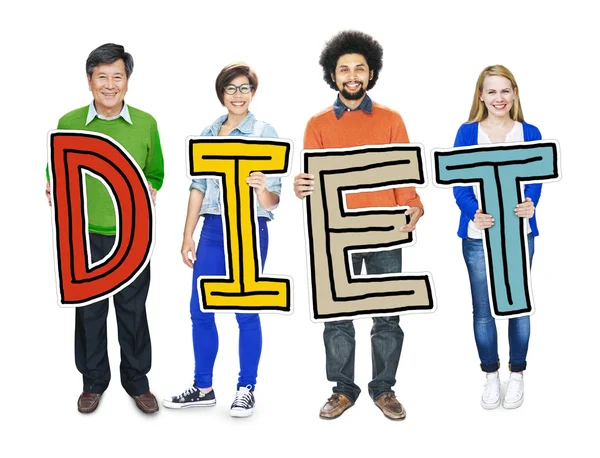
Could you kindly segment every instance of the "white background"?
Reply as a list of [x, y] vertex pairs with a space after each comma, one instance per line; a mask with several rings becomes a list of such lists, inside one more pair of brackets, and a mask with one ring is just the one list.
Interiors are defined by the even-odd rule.
[[[597, 236], [596, 182], [598, 175], [598, 47], [597, 16], [585, 2], [468, 1], [440, 2], [289, 2], [231, 1], [182, 4], [171, 2], [32, 2], [4, 5], [0, 21], [2, 159], [2, 314], [0, 320], [2, 456], [157, 456], [171, 453], [175, 456], [426, 456], [459, 455], [590, 456], [597, 452], [598, 370]], [[214, 408], [167, 411], [144, 417], [119, 385], [119, 351], [113, 309], [109, 316], [109, 348], [113, 379], [95, 414], [83, 416], [75, 407], [82, 383], [73, 358], [74, 311], [56, 306], [50, 212], [44, 195], [47, 134], [63, 114], [90, 102], [84, 63], [89, 51], [106, 42], [122, 43], [136, 60], [126, 101], [154, 115], [158, 121], [165, 158], [166, 179], [157, 201], [157, 242], [152, 262], [152, 283], [147, 305], [153, 348], [151, 388], [159, 398], [180, 393], [193, 381], [193, 359], [189, 305], [191, 271], [181, 263], [179, 252], [188, 194], [184, 160], [185, 137], [199, 132], [224, 111], [214, 93], [214, 78], [229, 61], [246, 60], [256, 69], [261, 83], [251, 110], [300, 148], [307, 119], [332, 103], [336, 94], [323, 82], [318, 57], [325, 41], [341, 29], [356, 28], [373, 35], [384, 47], [384, 66], [371, 98], [402, 113], [412, 141], [423, 143], [427, 149], [451, 146], [457, 129], [468, 116], [477, 74], [488, 64], [503, 63], [517, 78], [526, 120], [538, 126], [544, 137], [560, 140], [563, 181], [545, 185], [537, 214], [541, 235], [537, 238], [532, 273], [536, 304], [526, 376], [526, 401], [517, 411], [484, 411], [478, 403], [483, 383], [472, 332], [469, 284], [456, 231], [459, 214], [450, 191], [430, 187], [420, 191], [427, 212], [418, 227], [418, 245], [404, 251], [404, 270], [432, 272], [439, 306], [436, 313], [402, 317], [405, 341], [395, 389], [408, 414], [405, 422], [391, 423], [371, 402], [366, 391], [370, 376], [369, 319], [357, 320], [356, 381], [364, 391], [355, 406], [336, 421], [320, 421], [318, 411], [332, 390], [325, 376], [322, 325], [309, 321], [301, 203], [292, 194], [292, 179], [285, 179], [281, 205], [270, 228], [271, 241], [266, 271], [293, 276], [295, 284], [295, 313], [291, 316], [271, 315], [262, 317], [264, 345], [256, 392], [257, 408], [251, 419], [231, 419], [228, 414], [238, 374], [237, 325], [232, 315], [217, 316], [221, 343], [213, 381], [219, 403]], [[507, 379], [507, 325], [498, 322], [503, 379]], [[294, 157], [293, 174], [299, 171], [298, 155]]]

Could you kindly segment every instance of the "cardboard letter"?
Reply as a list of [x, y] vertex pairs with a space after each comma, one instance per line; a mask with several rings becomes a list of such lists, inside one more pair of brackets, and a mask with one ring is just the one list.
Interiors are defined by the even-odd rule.
[[492, 314], [496, 317], [512, 317], [530, 315], [534, 312], [533, 298], [530, 284], [529, 253], [528, 253], [524, 219], [516, 216], [514, 210], [518, 203], [524, 202], [524, 184], [529, 183], [540, 183], [550, 181], [555, 181], [559, 178], [558, 155], [558, 142], [547, 141], [496, 144], [480, 146], [446, 149], [434, 149], [435, 183], [442, 186], [473, 185], [479, 192], [479, 201], [482, 212], [494, 216], [494, 226], [483, 231], [483, 235], [490, 301], [493, 309]]
[[[53, 212], [53, 231], [55, 243], [55, 266], [58, 282], [58, 293], [60, 305], [83, 306], [111, 296], [129, 285], [148, 264], [153, 246], [153, 232], [154, 210], [143, 172], [134, 159], [114, 140], [101, 134], [72, 130], [66, 131], [51, 131], [49, 135], [49, 166]], [[113, 249], [110, 255], [96, 263], [92, 263], [89, 246], [87, 216], [87, 197], [85, 191], [86, 174], [100, 179], [108, 189], [115, 204], [117, 232]]]
[[346, 317], [387, 315], [420, 311], [433, 311], [435, 307], [432, 280], [429, 273], [401, 273], [374, 275], [353, 275], [351, 259], [352, 252], [389, 250], [408, 246], [414, 243], [412, 233], [397, 230], [408, 223], [408, 217], [404, 214], [408, 207], [392, 207], [348, 209], [345, 202], [345, 193], [361, 191], [371, 191], [406, 186], [426, 186], [421, 145], [398, 144], [341, 149], [303, 150], [303, 172], [315, 175], [314, 193], [305, 199], [304, 207], [309, 254], [310, 275], [309, 284], [313, 321], [326, 321]]
[[220, 177], [222, 218], [224, 218], [225, 254], [227, 273], [225, 277], [200, 277], [198, 283], [201, 311], [224, 311], [251, 312], [265, 311], [291, 313], [291, 278], [262, 275], [257, 233], [258, 228], [254, 190], [245, 181], [252, 171], [260, 171], [266, 175], [282, 175], [288, 173], [291, 147], [291, 142], [279, 139], [227, 137], [189, 137], [188, 142], [188, 174], [190, 178], [207, 177]]

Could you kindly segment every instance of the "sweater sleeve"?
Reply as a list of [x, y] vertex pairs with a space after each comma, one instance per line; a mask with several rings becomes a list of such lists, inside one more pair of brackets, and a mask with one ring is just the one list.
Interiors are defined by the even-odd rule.
[[[394, 196], [397, 205], [401, 206], [418, 207], [424, 210], [423, 205], [417, 192], [416, 191], [415, 187], [404, 187], [402, 188], [394, 188]], [[397, 122], [393, 123], [391, 137], [391, 143], [408, 143], [410, 142], [405, 125], [401, 116], [398, 114]]]
[[[63, 118], [61, 118], [58, 123], [57, 128], [58, 129], [66, 129], [68, 128], [64, 125]], [[46, 169], [46, 177], [47, 181], [50, 181], [49, 170], [49, 164], [47, 164]]]
[[410, 143], [409, 139], [405, 125], [401, 116], [397, 114], [398, 120], [392, 124], [392, 129], [390, 143]]
[[[452, 188], [456, 202], [462, 213], [464, 213], [470, 220], [474, 220], [475, 214], [479, 206], [479, 205], [472, 186], [456, 186]], [[466, 137], [464, 125], [462, 125], [458, 130], [454, 144], [454, 147], [471, 146], [470, 143]]]
[[[539, 200], [541, 196], [542, 184], [540, 183], [534, 183], [532, 184], [526, 184], [524, 188], [524, 196], [531, 199], [535, 207], [537, 207]], [[538, 128], [532, 125], [528, 125], [528, 129], [526, 141], [535, 141], [543, 139], [541, 133]]]
[[148, 153], [145, 165], [143, 170], [147, 180], [151, 183], [154, 189], [159, 190], [162, 186], [164, 178], [164, 166], [162, 150], [157, 125], [153, 123], [150, 134], [150, 142], [148, 148]]
[[397, 205], [401, 206], [418, 207], [424, 211], [424, 208], [419, 196], [415, 188], [416, 187], [410, 187], [398, 188], [394, 188], [394, 194]]
[[312, 117], [308, 122], [306, 128], [304, 136], [304, 149], [323, 149], [322, 140], [320, 133], [315, 126], [315, 121]]

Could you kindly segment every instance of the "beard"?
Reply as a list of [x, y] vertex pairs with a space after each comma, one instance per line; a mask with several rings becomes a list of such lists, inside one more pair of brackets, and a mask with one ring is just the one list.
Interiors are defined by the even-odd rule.
[[365, 95], [365, 90], [363, 85], [361, 83], [361, 86], [359, 90], [353, 93], [348, 92], [345, 88], [345, 86], [341, 89], [340, 94], [341, 92], [342, 96], [348, 100], [357, 100], [361, 98]]

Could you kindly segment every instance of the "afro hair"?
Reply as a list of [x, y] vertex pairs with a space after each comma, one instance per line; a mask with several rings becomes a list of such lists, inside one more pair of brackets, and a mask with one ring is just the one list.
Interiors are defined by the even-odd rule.
[[329, 40], [322, 51], [319, 59], [319, 63], [323, 69], [323, 78], [334, 91], [338, 89], [334, 81], [332, 81], [331, 74], [335, 74], [335, 71], [338, 60], [342, 55], [349, 54], [359, 54], [365, 57], [370, 71], [373, 71], [373, 77], [370, 81], [367, 90], [374, 88], [383, 64], [383, 48], [378, 42], [369, 35], [359, 31], [349, 30], [340, 32]]

